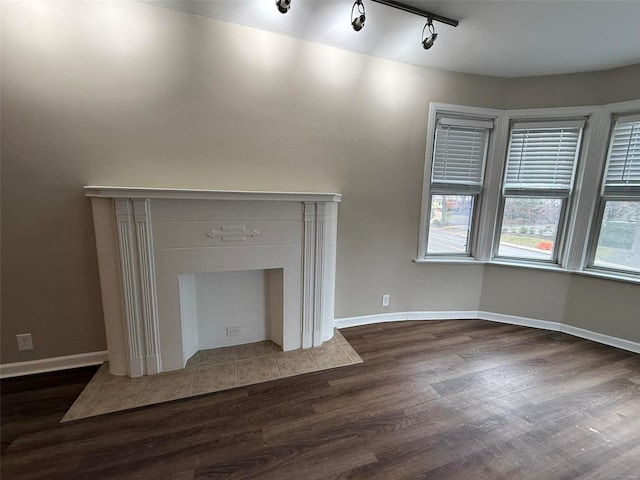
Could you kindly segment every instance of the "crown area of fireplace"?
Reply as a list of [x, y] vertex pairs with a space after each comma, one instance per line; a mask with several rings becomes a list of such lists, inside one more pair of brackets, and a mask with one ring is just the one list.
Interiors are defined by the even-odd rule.
[[268, 340], [275, 342], [285, 351], [318, 346], [333, 337], [337, 222], [337, 208], [342, 195], [331, 193], [233, 191], [106, 186], [85, 186], [85, 193], [91, 200], [96, 240], [110, 373], [136, 377], [184, 368], [187, 362], [198, 350]]

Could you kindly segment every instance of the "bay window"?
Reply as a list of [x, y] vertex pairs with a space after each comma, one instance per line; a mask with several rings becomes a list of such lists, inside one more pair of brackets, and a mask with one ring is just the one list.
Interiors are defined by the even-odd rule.
[[636, 283], [640, 283], [640, 99], [597, 106], [502, 110], [434, 103], [430, 105], [422, 198], [417, 263], [471, 263], [482, 262], [577, 273]]

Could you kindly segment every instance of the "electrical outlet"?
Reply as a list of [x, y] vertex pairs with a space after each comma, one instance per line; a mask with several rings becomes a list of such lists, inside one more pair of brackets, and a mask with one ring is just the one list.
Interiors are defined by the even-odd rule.
[[390, 304], [390, 296], [389, 294], [386, 294], [382, 295], [382, 306], [385, 307], [389, 306]]
[[21, 351], [33, 350], [33, 343], [31, 333], [27, 333], [25, 334], [17, 334], [16, 337], [18, 346], [18, 350]]
[[232, 327], [227, 327], [226, 331], [226, 335], [227, 337], [240, 336], [241, 334], [241, 326], [236, 326]]

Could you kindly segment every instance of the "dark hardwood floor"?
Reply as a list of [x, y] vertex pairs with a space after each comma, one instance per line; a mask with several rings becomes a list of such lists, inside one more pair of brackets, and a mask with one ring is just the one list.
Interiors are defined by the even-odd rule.
[[315, 479], [441, 479], [640, 480], [640, 356], [559, 333], [480, 321], [432, 321], [380, 324], [341, 330], [365, 363], [64, 424], [58, 422], [92, 374], [93, 368], [2, 381], [2, 479], [246, 479], [310, 480]]

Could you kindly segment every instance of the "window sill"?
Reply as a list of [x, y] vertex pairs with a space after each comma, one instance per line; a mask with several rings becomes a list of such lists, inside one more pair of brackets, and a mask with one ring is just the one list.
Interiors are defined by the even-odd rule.
[[484, 261], [474, 259], [470, 257], [459, 258], [451, 257], [442, 257], [439, 258], [414, 259], [413, 262], [420, 264], [438, 264], [461, 265], [475, 265], [484, 264]]
[[640, 278], [632, 275], [619, 274], [591, 269], [576, 271], [567, 270], [556, 264], [535, 264], [529, 263], [499, 260], [483, 261], [470, 258], [460, 258], [444, 257], [441, 258], [414, 259], [413, 262], [419, 264], [463, 265], [490, 265], [512, 267], [555, 272], [569, 274], [574, 274], [584, 276], [640, 285]]
[[494, 259], [485, 263], [492, 265], [515, 267], [530, 269], [549, 271], [571, 273], [569, 270], [562, 268], [559, 264], [545, 263], [522, 262], [510, 260]]
[[639, 285], [640, 285], [640, 278], [636, 276], [631, 275], [619, 274], [593, 269], [586, 269], [586, 270], [571, 272], [579, 275], [598, 278], [617, 281]]

